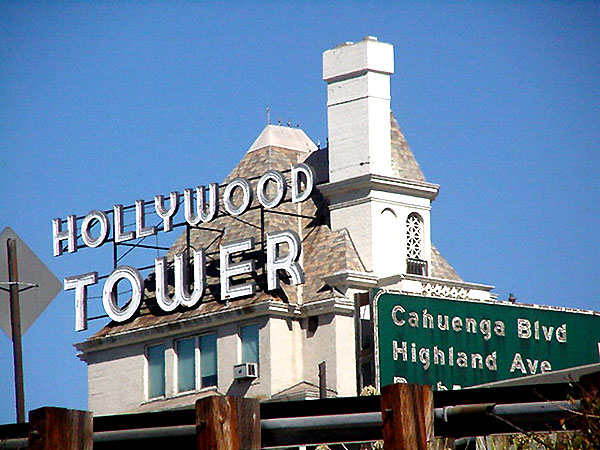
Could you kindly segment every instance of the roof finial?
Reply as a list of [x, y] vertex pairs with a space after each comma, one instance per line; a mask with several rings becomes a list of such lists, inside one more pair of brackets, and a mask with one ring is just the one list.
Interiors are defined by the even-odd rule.
[[271, 123], [270, 111], [270, 106], [268, 105], [266, 109], [267, 119], [267, 125], [270, 125]]

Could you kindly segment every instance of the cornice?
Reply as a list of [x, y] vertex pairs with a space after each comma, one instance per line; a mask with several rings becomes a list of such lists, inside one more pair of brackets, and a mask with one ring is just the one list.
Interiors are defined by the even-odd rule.
[[361, 191], [378, 191], [396, 193], [414, 196], [428, 199], [432, 201], [436, 198], [439, 192], [439, 185], [426, 182], [374, 174], [367, 174], [335, 182], [325, 183], [316, 186], [324, 196], [331, 199], [342, 194], [347, 194], [353, 192], [359, 193]]
[[403, 279], [416, 281], [423, 282], [428, 282], [442, 284], [454, 287], [484, 291], [488, 292], [492, 290], [496, 286], [469, 282], [461, 281], [432, 277], [408, 274], [404, 274], [401, 278]]
[[336, 298], [331, 298], [312, 302], [302, 305], [302, 316], [311, 316], [329, 313], [334, 313], [344, 315], [353, 315], [355, 307], [353, 300], [345, 298], [338, 297]]
[[179, 334], [187, 328], [205, 325], [216, 327], [230, 323], [267, 315], [274, 317], [298, 317], [301, 313], [300, 305], [267, 300], [248, 306], [233, 307], [214, 312], [200, 314], [196, 316], [165, 323], [154, 324], [93, 339], [74, 344], [75, 348], [83, 353], [89, 353], [126, 345], [147, 342], [148, 339], [157, 339]]
[[377, 286], [378, 282], [378, 277], [371, 272], [364, 272], [349, 270], [334, 273], [334, 274], [322, 277], [322, 280], [330, 286], [338, 286], [362, 288], [373, 288]]

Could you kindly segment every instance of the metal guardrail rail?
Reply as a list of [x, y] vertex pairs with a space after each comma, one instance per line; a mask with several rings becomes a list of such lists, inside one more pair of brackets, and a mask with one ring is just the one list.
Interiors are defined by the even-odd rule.
[[[359, 442], [381, 439], [382, 415], [381, 411], [344, 414], [334, 414], [261, 419], [261, 431], [264, 448], [286, 445], [328, 442]], [[557, 401], [555, 402], [543, 402], [500, 404], [487, 403], [439, 407], [434, 409], [434, 429], [438, 429], [441, 425], [467, 421], [472, 425], [481, 418], [499, 420], [499, 424], [511, 423], [518, 427], [525, 424], [530, 430], [534, 424], [555, 423], [570, 416], [573, 412], [582, 409], [579, 401]], [[93, 437], [94, 445], [110, 444], [111, 448], [115, 448], [113, 444], [135, 441], [178, 438], [193, 441], [196, 434], [196, 424], [161, 426], [103, 431], [95, 431]], [[0, 448], [14, 449], [27, 447], [27, 438], [19, 437], [0, 442]]]

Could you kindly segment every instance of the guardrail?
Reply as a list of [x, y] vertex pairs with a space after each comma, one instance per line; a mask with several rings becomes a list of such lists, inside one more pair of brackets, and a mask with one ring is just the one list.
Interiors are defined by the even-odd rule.
[[[435, 436], [457, 438], [511, 432], [562, 430], [565, 423], [582, 409], [581, 401], [570, 399], [576, 393], [570, 385], [563, 384], [473, 389], [458, 391], [432, 391], [430, 386], [399, 384], [384, 387], [381, 396], [356, 397], [286, 402], [267, 402], [260, 404], [258, 400], [220, 396], [199, 399], [194, 408], [161, 412], [92, 417], [92, 413], [50, 407], [31, 411], [29, 424], [0, 425], [0, 449], [15, 448], [77, 450], [95, 449], [130, 449], [137, 442], [148, 448], [177, 448], [227, 450], [268, 448], [280, 446], [348, 442], [363, 442], [384, 439], [386, 450], [426, 449], [426, 442]], [[584, 383], [600, 386], [600, 374], [593, 374]]]

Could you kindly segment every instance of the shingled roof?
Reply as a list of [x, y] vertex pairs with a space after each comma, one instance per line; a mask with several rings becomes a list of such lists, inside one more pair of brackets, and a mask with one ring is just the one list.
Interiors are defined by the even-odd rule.
[[397, 177], [418, 181], [426, 181], [425, 177], [422, 172], [419, 165], [414, 156], [392, 112], [391, 115], [391, 134], [392, 168]]
[[[235, 307], [242, 308], [267, 300], [297, 304], [305, 304], [336, 296], [336, 292], [323, 283], [323, 277], [340, 272], [365, 270], [348, 232], [344, 230], [331, 231], [329, 224], [329, 214], [326, 202], [316, 188], [308, 200], [296, 204], [286, 201], [272, 210], [261, 210], [258, 200], [254, 197], [250, 210], [240, 217], [233, 217], [220, 211], [214, 220], [197, 228], [190, 228], [189, 243], [195, 249], [205, 248], [207, 256], [207, 290], [201, 303], [193, 309], [179, 309], [169, 314], [156, 314], [151, 312], [154, 296], [151, 283], [146, 283], [144, 306], [131, 321], [123, 323], [111, 323], [87, 340], [92, 341], [127, 331], [175, 322], [217, 312], [228, 308], [227, 304], [220, 300], [220, 292], [218, 260], [219, 244], [249, 237], [255, 237], [255, 251], [246, 254], [245, 258], [257, 259], [257, 273], [252, 276], [258, 288], [255, 296], [234, 300]], [[289, 179], [289, 170], [292, 165], [306, 161], [316, 170], [318, 182], [326, 182], [328, 158], [326, 149], [315, 150], [314, 146], [302, 141], [307, 136], [299, 130], [269, 125], [225, 180], [224, 185], [237, 177], [249, 179], [254, 191], [259, 177], [267, 171], [273, 169], [286, 173]], [[281, 291], [267, 292], [265, 286], [263, 239], [267, 233], [290, 229], [296, 231], [302, 240], [302, 261], [306, 282], [301, 288], [283, 283]], [[426, 181], [393, 115], [391, 115], [392, 163], [399, 177], [413, 180]], [[432, 277], [461, 281], [459, 275], [432, 244]], [[184, 231], [172, 246], [167, 255], [168, 260], [172, 261], [175, 254], [183, 252], [187, 246], [188, 236]], [[280, 137], [293, 134], [295, 144], [287, 147], [272, 145], [274, 142], [280, 144]]]

